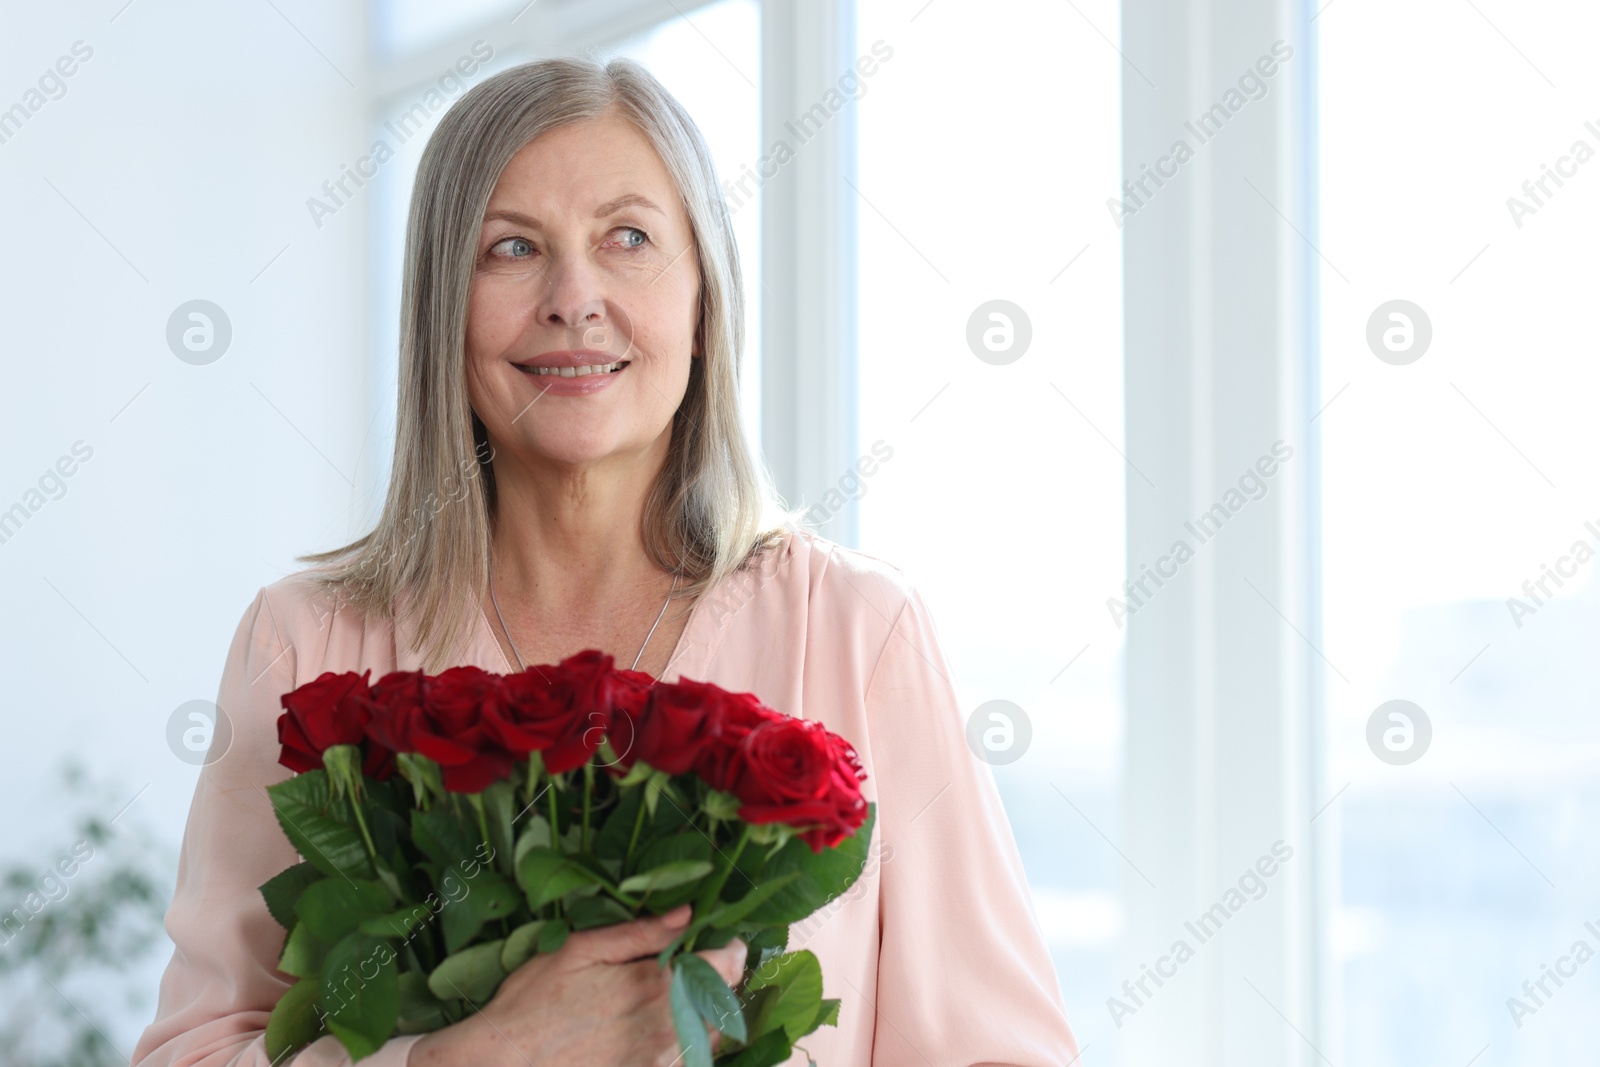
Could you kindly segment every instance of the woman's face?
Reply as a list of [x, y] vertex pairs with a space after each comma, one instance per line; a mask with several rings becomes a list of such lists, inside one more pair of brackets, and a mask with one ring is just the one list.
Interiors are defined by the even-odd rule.
[[665, 445], [673, 416], [685, 392], [696, 344], [700, 280], [689, 220], [669, 174], [645, 136], [626, 120], [610, 113], [599, 118], [550, 130], [523, 147], [506, 166], [492, 194], [480, 234], [468, 308], [466, 347], [468, 392], [473, 409], [485, 425], [497, 457], [508, 451], [520, 462], [570, 467], [647, 455], [654, 444]]

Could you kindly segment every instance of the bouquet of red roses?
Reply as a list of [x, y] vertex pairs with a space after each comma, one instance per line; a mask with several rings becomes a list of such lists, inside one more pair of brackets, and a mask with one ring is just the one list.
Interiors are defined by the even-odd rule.
[[[369, 686], [368, 673], [326, 674], [282, 696], [280, 762], [298, 774], [267, 789], [280, 824], [303, 860], [260, 887], [271, 914], [288, 931], [278, 970], [296, 978], [269, 1017], [266, 1050], [274, 1062], [330, 1031], [356, 1060], [369, 1055], [393, 1035], [442, 1029], [490, 999], [508, 974], [537, 953], [557, 951], [571, 931], [611, 925], [693, 904], [693, 919], [658, 961], [672, 970], [670, 1005], [686, 1067], [708, 1067], [713, 1061], [708, 1026], [721, 1034], [716, 1064], [765, 1067], [787, 1060], [797, 1039], [837, 1020], [839, 1000], [822, 998], [820, 963], [810, 951], [787, 952], [788, 928], [849, 888], [863, 869], [875, 811], [858, 790], [865, 774], [852, 746], [819, 724], [778, 713], [752, 696], [689, 680], [663, 684], [640, 672], [614, 669], [611, 656], [592, 651], [504, 677], [467, 665], [438, 673], [392, 672]], [[737, 935], [750, 947], [744, 977], [733, 990], [693, 949], [719, 947]]]

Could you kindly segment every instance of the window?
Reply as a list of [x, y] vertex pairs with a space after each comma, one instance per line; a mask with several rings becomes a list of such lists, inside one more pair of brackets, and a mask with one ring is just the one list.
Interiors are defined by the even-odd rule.
[[1322, 390], [1324, 571], [1328, 718], [1325, 742], [1330, 794], [1341, 789], [1325, 816], [1336, 903], [1330, 919], [1334, 1061], [1378, 1066], [1429, 1062], [1532, 1064], [1576, 1062], [1592, 1053], [1592, 980], [1570, 956], [1576, 941], [1600, 948], [1590, 929], [1600, 765], [1595, 715], [1597, 484], [1588, 441], [1598, 372], [1582, 351], [1599, 274], [1591, 253], [1600, 169], [1589, 162], [1600, 143], [1575, 93], [1588, 68], [1574, 48], [1600, 29], [1594, 10], [1565, 3], [1556, 11], [1483, 4], [1330, 8], [1318, 22], [1322, 38]]
[[[983, 19], [947, 5], [860, 4], [856, 50], [879, 61], [859, 98], [859, 447], [879, 461], [860, 489], [861, 548], [905, 570], [929, 601], [969, 713], [981, 716], [989, 758], [1016, 836], [1075, 1031], [1096, 1062], [1109, 1063], [1113, 1040], [1103, 1002], [1117, 967], [1122, 860], [1103, 836], [1121, 838], [1122, 631], [1106, 609], [1124, 574], [1120, 234], [1103, 205], [1119, 186], [1118, 54], [1095, 30], [1117, 34], [1118, 5], [1109, 2], [1054, 6], [1009, 2], [986, 5]], [[1093, 107], [1062, 108], [1062, 100], [1094, 101]]]

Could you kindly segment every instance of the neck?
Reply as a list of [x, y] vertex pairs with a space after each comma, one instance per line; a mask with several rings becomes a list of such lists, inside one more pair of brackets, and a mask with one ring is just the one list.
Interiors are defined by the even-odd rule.
[[494, 586], [503, 603], [508, 596], [520, 601], [533, 616], [568, 620], [604, 617], [613, 605], [630, 601], [648, 592], [663, 597], [672, 578], [648, 558], [640, 532], [645, 498], [664, 461], [668, 436], [642, 454], [612, 457], [600, 462], [576, 467], [522, 462], [509, 451], [497, 450], [494, 470], [497, 496], [491, 547]]

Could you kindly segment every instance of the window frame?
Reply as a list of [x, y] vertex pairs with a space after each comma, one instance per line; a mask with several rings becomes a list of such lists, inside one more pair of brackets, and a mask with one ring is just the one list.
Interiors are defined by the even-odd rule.
[[1314, 820], [1326, 800], [1318, 756], [1322, 716], [1316, 397], [1318, 393], [1315, 143], [1316, 42], [1313, 9], [1301, 0], [1277, 0], [1244, 6], [1196, 6], [1176, 0], [1126, 0], [1122, 9], [1124, 177], [1169, 152], [1186, 119], [1204, 113], [1277, 39], [1291, 42], [1297, 62], [1283, 64], [1267, 94], [1201, 147], [1178, 181], [1124, 224], [1126, 449], [1155, 487], [1131, 472], [1126, 482], [1129, 572], [1167, 552], [1186, 522], [1205, 510], [1279, 439], [1296, 449], [1263, 502], [1255, 503], [1185, 567], [1186, 579], [1128, 622], [1125, 770], [1126, 848], [1153, 882], [1125, 875], [1123, 971], [1138, 975], [1168, 930], [1176, 937], [1277, 840], [1295, 851], [1245, 918], [1232, 920], [1220, 951], [1198, 948], [1189, 979], [1163, 992], [1155, 1025], [1128, 1027], [1121, 1036], [1123, 1064], [1319, 1063], [1328, 1041], [1324, 939], [1326, 849]]

